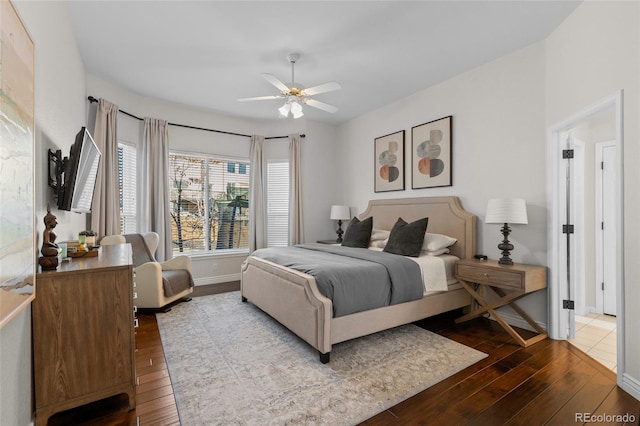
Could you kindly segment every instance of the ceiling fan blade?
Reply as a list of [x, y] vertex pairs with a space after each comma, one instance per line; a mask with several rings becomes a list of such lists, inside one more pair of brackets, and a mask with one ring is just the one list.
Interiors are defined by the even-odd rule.
[[312, 99], [304, 99], [304, 103], [312, 107], [320, 109], [330, 113], [334, 113], [339, 110], [338, 109], [337, 107]]
[[262, 73], [264, 74], [260, 74], [263, 78], [269, 82], [277, 88], [284, 94], [289, 93], [290, 89], [282, 82], [276, 77], [270, 74]]
[[303, 96], [311, 96], [322, 93], [338, 90], [342, 88], [340, 84], [336, 82], [331, 82], [323, 84], [308, 88], [302, 90]]
[[270, 95], [268, 96], [241, 98], [237, 100], [241, 102], [248, 101], [269, 100], [276, 99], [280, 99], [284, 97], [281, 95]]

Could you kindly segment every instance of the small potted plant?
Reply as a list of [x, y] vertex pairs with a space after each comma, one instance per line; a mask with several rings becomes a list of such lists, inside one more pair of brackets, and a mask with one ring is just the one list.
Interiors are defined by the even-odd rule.
[[81, 245], [86, 244], [87, 247], [91, 248], [91, 247], [95, 246], [96, 233], [92, 230], [84, 230], [86, 231], [81, 231], [79, 234], [79, 244]]

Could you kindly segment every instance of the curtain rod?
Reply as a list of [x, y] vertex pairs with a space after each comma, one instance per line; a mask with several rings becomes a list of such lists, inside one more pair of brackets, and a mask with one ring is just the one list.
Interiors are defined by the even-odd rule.
[[[192, 129], [212, 132], [231, 135], [245, 137], [252, 137], [252, 135], [242, 134], [238, 133], [212, 129], [180, 124], [174, 123], [169, 122], [168, 125], [179, 127]], [[143, 121], [143, 118], [141, 118], [118, 108], [118, 111], [124, 114], [140, 121]], [[265, 137], [265, 140], [286, 138], [289, 136], [272, 136], [270, 137]], [[92, 96], [88, 96], [88, 100], [92, 103], [98, 102], [98, 99]], [[304, 134], [300, 134], [301, 139], [307, 136]]]

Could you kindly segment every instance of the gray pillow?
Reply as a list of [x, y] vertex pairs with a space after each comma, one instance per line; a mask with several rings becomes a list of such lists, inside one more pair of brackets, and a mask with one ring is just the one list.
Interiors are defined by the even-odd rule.
[[372, 230], [372, 217], [369, 217], [361, 221], [354, 217], [351, 221], [346, 231], [342, 244], [341, 246], [363, 248], [368, 248]]
[[419, 257], [423, 243], [429, 218], [424, 218], [408, 223], [401, 218], [399, 218], [392, 228], [388, 241], [383, 250], [385, 252], [401, 255], [415, 257]]

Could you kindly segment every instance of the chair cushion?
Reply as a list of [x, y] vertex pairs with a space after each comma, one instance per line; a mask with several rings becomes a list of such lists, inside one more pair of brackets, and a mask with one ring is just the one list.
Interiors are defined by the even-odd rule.
[[165, 297], [170, 297], [194, 286], [192, 277], [189, 271], [185, 270], [162, 270], [163, 288]]

